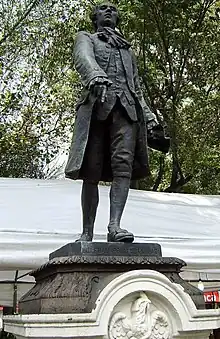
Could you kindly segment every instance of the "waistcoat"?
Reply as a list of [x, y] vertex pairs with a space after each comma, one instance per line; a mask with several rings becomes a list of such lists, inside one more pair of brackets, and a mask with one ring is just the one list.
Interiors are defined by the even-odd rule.
[[116, 102], [117, 98], [119, 99], [121, 104], [125, 109], [128, 115], [132, 121], [137, 121], [137, 117], [135, 103], [134, 99], [129, 89], [127, 82], [126, 75], [120, 53], [119, 49], [115, 47], [111, 48], [110, 56], [106, 72], [110, 81], [112, 81], [112, 85], [108, 88], [106, 97], [106, 101], [104, 103], [100, 108], [97, 113], [97, 120], [103, 120], [107, 119], [108, 115], [112, 110]]

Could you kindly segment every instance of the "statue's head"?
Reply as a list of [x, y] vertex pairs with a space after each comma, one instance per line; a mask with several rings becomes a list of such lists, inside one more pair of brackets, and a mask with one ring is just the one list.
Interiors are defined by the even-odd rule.
[[110, 27], [114, 29], [117, 25], [119, 21], [119, 14], [117, 9], [116, 6], [108, 2], [104, 2], [99, 4], [94, 7], [92, 15], [92, 19], [94, 26], [97, 31], [98, 28], [105, 27]]

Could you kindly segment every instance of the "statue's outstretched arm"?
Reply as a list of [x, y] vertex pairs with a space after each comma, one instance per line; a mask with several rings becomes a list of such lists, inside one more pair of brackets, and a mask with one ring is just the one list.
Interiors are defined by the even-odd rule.
[[106, 79], [106, 81], [108, 81], [108, 77], [107, 75], [104, 71], [98, 64], [95, 57], [93, 41], [90, 34], [82, 31], [77, 34], [75, 42], [74, 51], [74, 61], [75, 67], [78, 73], [80, 74], [82, 82], [85, 87], [89, 88], [90, 82], [94, 80], [95, 78], [99, 78]]

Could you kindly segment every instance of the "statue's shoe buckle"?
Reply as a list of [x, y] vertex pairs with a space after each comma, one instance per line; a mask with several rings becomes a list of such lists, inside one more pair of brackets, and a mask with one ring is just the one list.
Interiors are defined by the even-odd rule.
[[119, 242], [132, 243], [134, 240], [134, 235], [126, 230], [122, 229], [118, 229], [116, 230], [110, 231], [107, 235], [107, 241], [110, 242]]

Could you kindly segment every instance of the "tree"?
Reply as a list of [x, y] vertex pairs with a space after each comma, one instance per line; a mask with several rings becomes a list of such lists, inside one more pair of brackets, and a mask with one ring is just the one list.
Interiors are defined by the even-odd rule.
[[[129, 11], [124, 14], [127, 19], [127, 26], [123, 24], [123, 28], [136, 46], [145, 93], [149, 100], [149, 104], [156, 114], [161, 113], [168, 126], [168, 130], [171, 137], [171, 155], [165, 160], [157, 155], [153, 156], [160, 162], [159, 181], [154, 185], [156, 189], [161, 181], [160, 189], [170, 192], [176, 192], [183, 189], [189, 192], [198, 192], [213, 193], [219, 191], [219, 179], [216, 186], [216, 175], [219, 171], [219, 165], [215, 159], [219, 159], [219, 126], [218, 122], [219, 114], [219, 50], [218, 46], [220, 42], [219, 25], [220, 1], [204, 0], [191, 1], [181, 0], [173, 1], [145, 0], [144, 2], [140, 1], [120, 2], [120, 6], [124, 10], [130, 5]], [[215, 177], [215, 184], [210, 187], [210, 179]], [[162, 171], [165, 179], [162, 183]], [[182, 187], [190, 182], [187, 187]]]
[[2, 0], [0, 4], [0, 14], [5, 19], [1, 21], [0, 51], [2, 56], [0, 67], [1, 71], [0, 124], [0, 149], [1, 153], [0, 164], [0, 176], [27, 177], [44, 177], [45, 173], [44, 168], [56, 155], [66, 150], [74, 116], [74, 104], [78, 89], [77, 75], [72, 68], [72, 61], [71, 52], [75, 31], [74, 21], [78, 17], [75, 6], [72, 10], [67, 1], [39, 1], [21, 2], [6, 0]]

